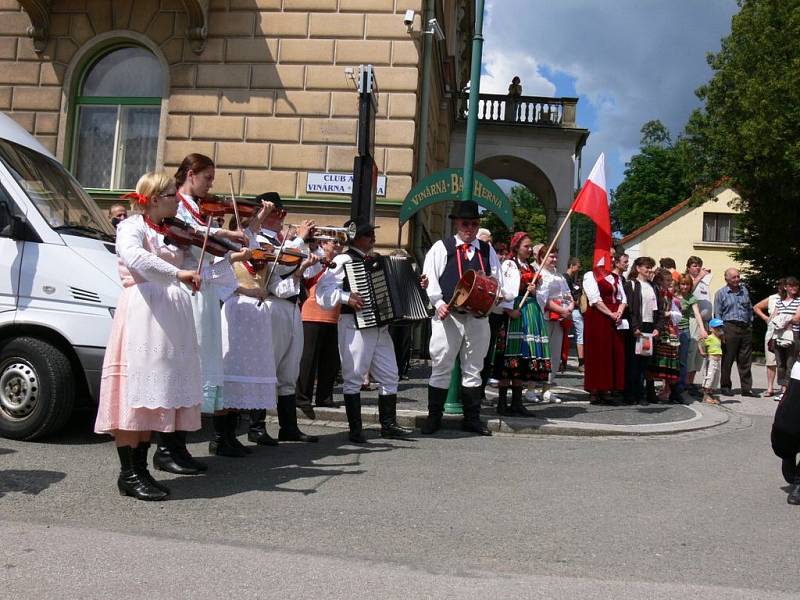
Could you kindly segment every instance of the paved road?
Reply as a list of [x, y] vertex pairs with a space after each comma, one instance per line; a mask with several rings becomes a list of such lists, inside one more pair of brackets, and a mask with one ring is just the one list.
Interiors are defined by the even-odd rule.
[[[800, 583], [794, 539], [800, 511], [786, 504], [778, 463], [767, 444], [773, 402], [750, 398], [730, 406], [743, 415], [721, 428], [664, 438], [580, 438], [529, 436], [467, 437], [455, 434], [386, 443], [375, 438], [363, 449], [346, 444], [345, 432], [320, 428], [321, 444], [261, 449], [248, 459], [209, 459], [211, 474], [201, 478], [170, 477], [175, 500], [152, 505], [117, 496], [115, 490], [116, 464], [111, 442], [88, 434], [88, 420], [76, 419], [68, 433], [46, 444], [0, 440], [0, 533], [4, 551], [0, 564], [1, 598], [151, 598], [302, 597], [353, 598], [366, 592], [378, 598], [533, 597], [562, 598], [796, 598]], [[197, 442], [192, 451], [205, 455], [203, 444]]]

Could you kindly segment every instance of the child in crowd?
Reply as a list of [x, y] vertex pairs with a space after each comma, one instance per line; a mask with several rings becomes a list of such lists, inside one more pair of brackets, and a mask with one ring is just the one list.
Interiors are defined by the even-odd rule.
[[709, 333], [706, 338], [698, 342], [700, 352], [704, 358], [703, 371], [704, 375], [703, 384], [703, 402], [711, 404], [719, 404], [719, 400], [712, 394], [718, 387], [720, 382], [722, 354], [723, 320], [716, 318], [709, 321]]

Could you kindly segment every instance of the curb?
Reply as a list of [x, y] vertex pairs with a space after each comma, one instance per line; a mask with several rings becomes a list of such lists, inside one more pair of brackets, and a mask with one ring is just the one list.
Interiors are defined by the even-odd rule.
[[[646, 436], [669, 435], [712, 428], [728, 423], [731, 412], [714, 406], [700, 403], [685, 406], [695, 413], [692, 418], [674, 422], [634, 425], [619, 425], [603, 423], [580, 422], [552, 419], [508, 417], [482, 418], [490, 431], [499, 433], [527, 435], [598, 436]], [[298, 410], [298, 422], [306, 426], [347, 428], [347, 420], [344, 408], [315, 408], [316, 419], [312, 420], [302, 417]], [[419, 429], [425, 421], [427, 413], [415, 410], [397, 410], [397, 421], [401, 426]], [[442, 422], [442, 430], [461, 430], [461, 416], [444, 415]], [[378, 424], [378, 410], [374, 407], [366, 406], [362, 408], [362, 421], [366, 424]], [[274, 418], [277, 414], [276, 410], [271, 410], [267, 413]]]

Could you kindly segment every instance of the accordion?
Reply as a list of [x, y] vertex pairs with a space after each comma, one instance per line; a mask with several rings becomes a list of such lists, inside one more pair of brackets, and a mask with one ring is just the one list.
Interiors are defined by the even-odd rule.
[[411, 321], [428, 319], [433, 315], [434, 311], [430, 304], [427, 294], [422, 288], [408, 258], [400, 256], [379, 256], [371, 261], [349, 262], [344, 264], [345, 278], [351, 291], [356, 292], [362, 297], [364, 304], [363, 309], [355, 311], [355, 322], [357, 329], [363, 329], [380, 326], [398, 321]]

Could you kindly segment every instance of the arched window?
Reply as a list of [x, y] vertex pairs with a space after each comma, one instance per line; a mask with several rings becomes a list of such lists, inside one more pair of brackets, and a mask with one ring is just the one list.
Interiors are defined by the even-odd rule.
[[116, 48], [104, 54], [89, 64], [80, 82], [75, 100], [75, 124], [71, 165], [76, 177], [84, 187], [98, 189], [133, 189], [140, 175], [155, 167], [164, 76], [163, 69], [158, 59], [145, 48], [129, 46]]

